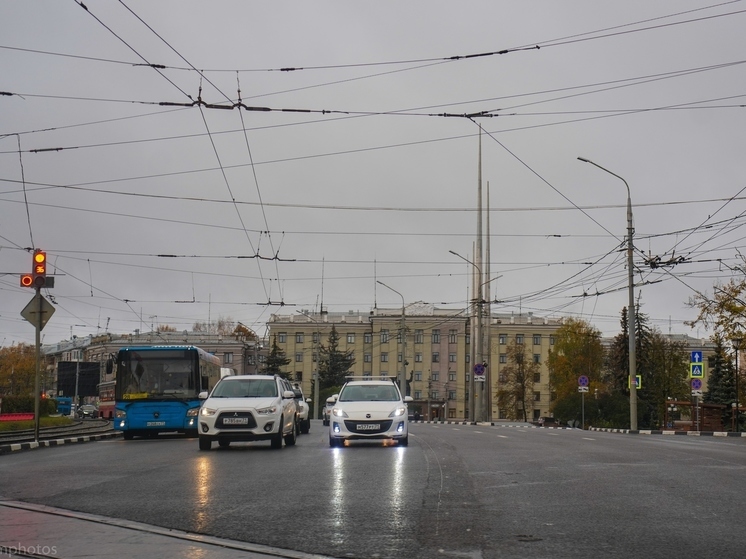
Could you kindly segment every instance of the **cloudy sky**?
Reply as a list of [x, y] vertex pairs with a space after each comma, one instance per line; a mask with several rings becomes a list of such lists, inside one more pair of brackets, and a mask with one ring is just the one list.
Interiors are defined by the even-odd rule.
[[3, 0], [0, 4], [0, 330], [0, 343], [34, 342], [34, 328], [18, 315], [34, 293], [19, 286], [19, 274], [31, 270], [30, 246], [47, 250], [56, 288], [43, 292], [57, 310], [43, 331], [44, 343], [100, 332], [126, 333], [167, 324], [180, 330], [219, 317], [230, 318], [263, 333], [270, 314], [308, 310], [361, 311], [401, 305], [398, 291], [407, 303], [422, 301], [453, 309], [467, 308], [471, 266], [449, 251], [471, 260], [475, 241], [480, 126], [484, 191], [490, 191], [492, 293], [495, 311], [544, 317], [577, 316], [590, 321], [605, 335], [615, 335], [628, 296], [625, 247], [627, 190], [622, 180], [576, 158], [584, 156], [626, 180], [631, 192], [635, 229], [635, 281], [642, 310], [661, 331], [706, 337], [707, 331], [685, 326], [696, 315], [686, 302], [698, 291], [711, 296], [715, 282], [727, 282], [742, 263], [746, 118], [746, 1], [708, 2], [703, 0], [372, 1], [285, 2], [161, 0]]

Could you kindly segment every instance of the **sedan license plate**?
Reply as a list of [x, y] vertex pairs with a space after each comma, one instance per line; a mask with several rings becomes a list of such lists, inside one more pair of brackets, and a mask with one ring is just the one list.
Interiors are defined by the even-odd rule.
[[149, 427], [164, 426], [166, 425], [166, 422], [164, 421], [150, 421], [145, 424]]
[[357, 429], [359, 431], [367, 431], [376, 430], [380, 429], [380, 424], [366, 423], [364, 424], [358, 424]]
[[228, 418], [223, 418], [223, 424], [228, 425], [243, 425], [248, 424], [248, 418], [244, 417], [226, 417]]

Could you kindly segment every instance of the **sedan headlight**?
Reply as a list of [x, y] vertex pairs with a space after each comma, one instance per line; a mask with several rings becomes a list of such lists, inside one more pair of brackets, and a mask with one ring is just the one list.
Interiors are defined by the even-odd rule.
[[348, 415], [343, 409], [339, 408], [333, 408], [331, 412], [331, 414], [335, 417], [349, 417]]
[[406, 414], [408, 408], [404, 407], [398, 407], [389, 414], [389, 417], [398, 417]]
[[256, 409], [256, 413], [259, 415], [272, 415], [276, 413], [278, 409], [276, 405], [275, 405], [264, 408]]
[[200, 415], [205, 416], [212, 416], [216, 414], [217, 410], [212, 408], [202, 407], [200, 410]]

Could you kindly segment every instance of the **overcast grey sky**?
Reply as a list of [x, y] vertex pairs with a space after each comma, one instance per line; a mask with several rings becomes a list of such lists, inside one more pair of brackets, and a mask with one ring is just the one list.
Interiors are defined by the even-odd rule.
[[[34, 293], [19, 286], [18, 274], [31, 270], [30, 246], [47, 250], [57, 286], [45, 293], [57, 308], [43, 332], [45, 343], [100, 332], [126, 333], [163, 324], [189, 330], [194, 322], [229, 317], [263, 333], [270, 313], [326, 308], [342, 312], [401, 306], [400, 296], [375, 283], [377, 278], [401, 293], [407, 303], [422, 301], [453, 309], [467, 308], [470, 266], [448, 251], [470, 258], [475, 237], [479, 129], [482, 125], [483, 181], [491, 196], [491, 260], [494, 312], [583, 317], [608, 336], [618, 334], [620, 311], [627, 303], [625, 252], [627, 190], [622, 180], [576, 159], [584, 156], [624, 178], [630, 186], [635, 226], [635, 280], [643, 311], [661, 331], [707, 336], [684, 325], [696, 315], [686, 304], [696, 290], [711, 295], [714, 283], [731, 279], [744, 235], [746, 56], [746, 3], [684, 0], [615, 2], [594, 0], [302, 2], [99, 0], [68, 0], [0, 1], [0, 317], [0, 343], [34, 342], [34, 329], [18, 315]], [[220, 110], [238, 102], [270, 111]], [[655, 257], [678, 264], [653, 269], [645, 260]]]

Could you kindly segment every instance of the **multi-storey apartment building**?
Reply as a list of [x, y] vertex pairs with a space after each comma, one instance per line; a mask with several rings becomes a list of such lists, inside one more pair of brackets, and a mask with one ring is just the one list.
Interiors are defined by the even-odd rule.
[[[407, 392], [415, 400], [410, 406], [410, 414], [415, 412], [425, 419], [469, 419], [469, 391], [472, 368], [470, 318], [463, 311], [442, 309], [423, 303], [406, 304], [403, 318], [401, 309], [374, 308], [371, 312], [323, 313], [302, 312], [288, 315], [272, 314], [268, 324], [270, 345], [274, 340], [290, 361], [287, 370], [293, 380], [300, 382], [306, 394], [310, 393], [320, 345], [328, 345], [329, 335], [333, 325], [339, 336], [339, 351], [352, 351], [356, 361], [350, 373], [356, 376], [398, 376], [404, 363], [407, 382]], [[530, 315], [494, 315], [489, 319], [490, 326], [484, 334], [492, 380], [492, 394], [500, 387], [501, 369], [508, 366], [506, 350], [511, 340], [526, 345], [533, 359], [540, 364], [540, 372], [534, 379], [533, 409], [529, 411], [529, 417], [536, 418], [548, 415], [551, 400], [547, 359], [554, 340], [553, 334], [562, 323], [557, 319], [538, 319]], [[490, 418], [507, 417], [498, 408], [493, 397]]]

